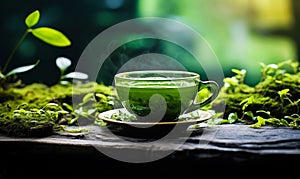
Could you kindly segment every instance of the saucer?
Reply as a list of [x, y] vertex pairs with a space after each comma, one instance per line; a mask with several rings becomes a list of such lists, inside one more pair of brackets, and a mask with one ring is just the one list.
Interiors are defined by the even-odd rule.
[[[134, 116], [128, 112], [124, 107], [119, 109], [115, 109], [103, 112], [98, 115], [97, 122], [101, 121], [104, 122], [105, 126], [109, 129], [114, 133], [119, 135], [123, 135], [137, 137], [161, 137], [167, 134], [174, 129], [178, 133], [186, 132], [188, 127], [195, 124], [203, 122], [211, 118], [212, 114], [207, 111], [197, 110], [183, 115], [179, 117], [177, 121], [167, 122], [146, 122], [134, 121]], [[119, 116], [124, 116], [122, 117]]]

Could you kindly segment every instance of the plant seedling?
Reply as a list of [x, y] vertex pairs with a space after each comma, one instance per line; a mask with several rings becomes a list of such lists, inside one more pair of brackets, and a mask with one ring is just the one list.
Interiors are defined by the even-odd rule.
[[64, 85], [71, 83], [65, 79], [67, 79], [71, 78], [76, 79], [87, 79], [88, 77], [88, 75], [84, 73], [78, 72], [71, 72], [67, 74], [65, 74], [66, 69], [71, 66], [71, 62], [68, 58], [64, 57], [58, 57], [56, 60], [56, 64], [60, 70], [60, 79], [59, 83], [63, 84]]
[[25, 39], [27, 35], [31, 33], [32, 35], [46, 43], [53, 46], [60, 47], [64, 47], [69, 46], [71, 45], [71, 41], [61, 32], [55, 29], [48, 27], [38, 27], [34, 28], [34, 26], [36, 26], [40, 19], [40, 14], [39, 10], [35, 10], [35, 11], [29, 14], [25, 19], [25, 24], [27, 27], [26, 31], [23, 34], [19, 40], [6, 61], [6, 62], [3, 68], [0, 67], [0, 88], [5, 89], [9, 88], [9, 82], [8, 77], [9, 77], [18, 73], [20, 73], [28, 71], [32, 69], [39, 64], [39, 59], [35, 64], [19, 67], [12, 70], [7, 73], [7, 71], [8, 67], [11, 62], [14, 55], [19, 47]]

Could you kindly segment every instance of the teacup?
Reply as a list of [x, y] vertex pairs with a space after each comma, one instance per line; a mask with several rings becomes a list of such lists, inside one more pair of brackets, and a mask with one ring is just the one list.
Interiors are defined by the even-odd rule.
[[[144, 122], [174, 122], [178, 121], [179, 116], [183, 114], [197, 110], [213, 101], [219, 95], [219, 85], [214, 81], [209, 80], [205, 81], [200, 81], [200, 75], [194, 72], [170, 70], [149, 70], [145, 71], [134, 71], [118, 73], [115, 76], [114, 81], [118, 97], [125, 109], [130, 113], [136, 116], [137, 121]], [[202, 101], [197, 101], [197, 94], [203, 89], [208, 89], [211, 95]]]

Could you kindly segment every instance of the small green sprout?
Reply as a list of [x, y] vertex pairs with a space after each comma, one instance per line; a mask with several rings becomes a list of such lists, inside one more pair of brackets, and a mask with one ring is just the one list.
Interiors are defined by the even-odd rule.
[[290, 89], [285, 89], [278, 91], [278, 93], [280, 97], [280, 98], [283, 102], [284, 99], [286, 99], [291, 103], [293, 103], [289, 97], [288, 98], [289, 92], [288, 94], [289, 90]]
[[9, 88], [9, 82], [11, 81], [10, 77], [16, 74], [25, 72], [30, 70], [37, 66], [39, 62], [39, 60], [35, 63], [31, 65], [24, 66], [16, 68], [12, 70], [7, 73], [8, 68], [13, 58], [13, 57], [17, 50], [23, 42], [28, 34], [30, 34], [30, 33], [37, 38], [50, 45], [58, 47], [63, 47], [70, 46], [71, 44], [70, 40], [61, 32], [55, 29], [48, 27], [33, 27], [36, 26], [40, 19], [40, 13], [37, 9], [31, 13], [25, 18], [25, 24], [27, 28], [19, 40], [6, 61], [4, 66], [2, 69], [0, 66], [0, 88], [5, 89]]
[[253, 124], [252, 124], [248, 127], [255, 128], [261, 128], [261, 126], [267, 125], [265, 123], [266, 121], [267, 120], [260, 116], [257, 116], [256, 121], [257, 119], [257, 122]]
[[31, 33], [36, 37], [41, 40], [53, 46], [62, 47], [68, 46], [72, 44], [71, 43], [69, 39], [61, 32], [55, 29], [48, 27], [42, 27], [32, 28], [39, 22], [40, 16], [40, 12], [37, 10], [35, 10], [35, 11], [28, 15], [25, 20], [25, 23], [27, 27], [27, 29], [24, 34], [25, 36], [29, 33]]
[[87, 79], [88, 77], [88, 75], [84, 73], [78, 72], [71, 72], [67, 74], [65, 74], [65, 72], [67, 69], [67, 68], [71, 66], [71, 62], [68, 58], [64, 57], [58, 57], [56, 60], [56, 64], [57, 66], [60, 70], [60, 79], [59, 83], [60, 83], [64, 85], [71, 83], [70, 82], [66, 80], [71, 78], [76, 79]]

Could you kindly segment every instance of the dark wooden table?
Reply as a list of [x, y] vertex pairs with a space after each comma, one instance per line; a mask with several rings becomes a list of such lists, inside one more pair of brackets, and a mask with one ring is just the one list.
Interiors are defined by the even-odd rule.
[[208, 126], [195, 131], [191, 135], [163, 140], [159, 139], [154, 140], [119, 136], [107, 133], [108, 129], [98, 126], [85, 126], [89, 131], [85, 133], [74, 134], [60, 133], [45, 137], [33, 138], [24, 138], [0, 136], [1, 163], [0, 161], [0, 178], [42, 178], [46, 177], [55, 178], [88, 178], [95, 177], [100, 178], [105, 176], [112, 177], [157, 177], [161, 176], [172, 177], [182, 176], [187, 177], [219, 176], [224, 177], [255, 177], [264, 175], [269, 176], [292, 176], [298, 173], [300, 166], [300, 131], [288, 128], [264, 127], [257, 129], [250, 128], [246, 125], [238, 124]]

